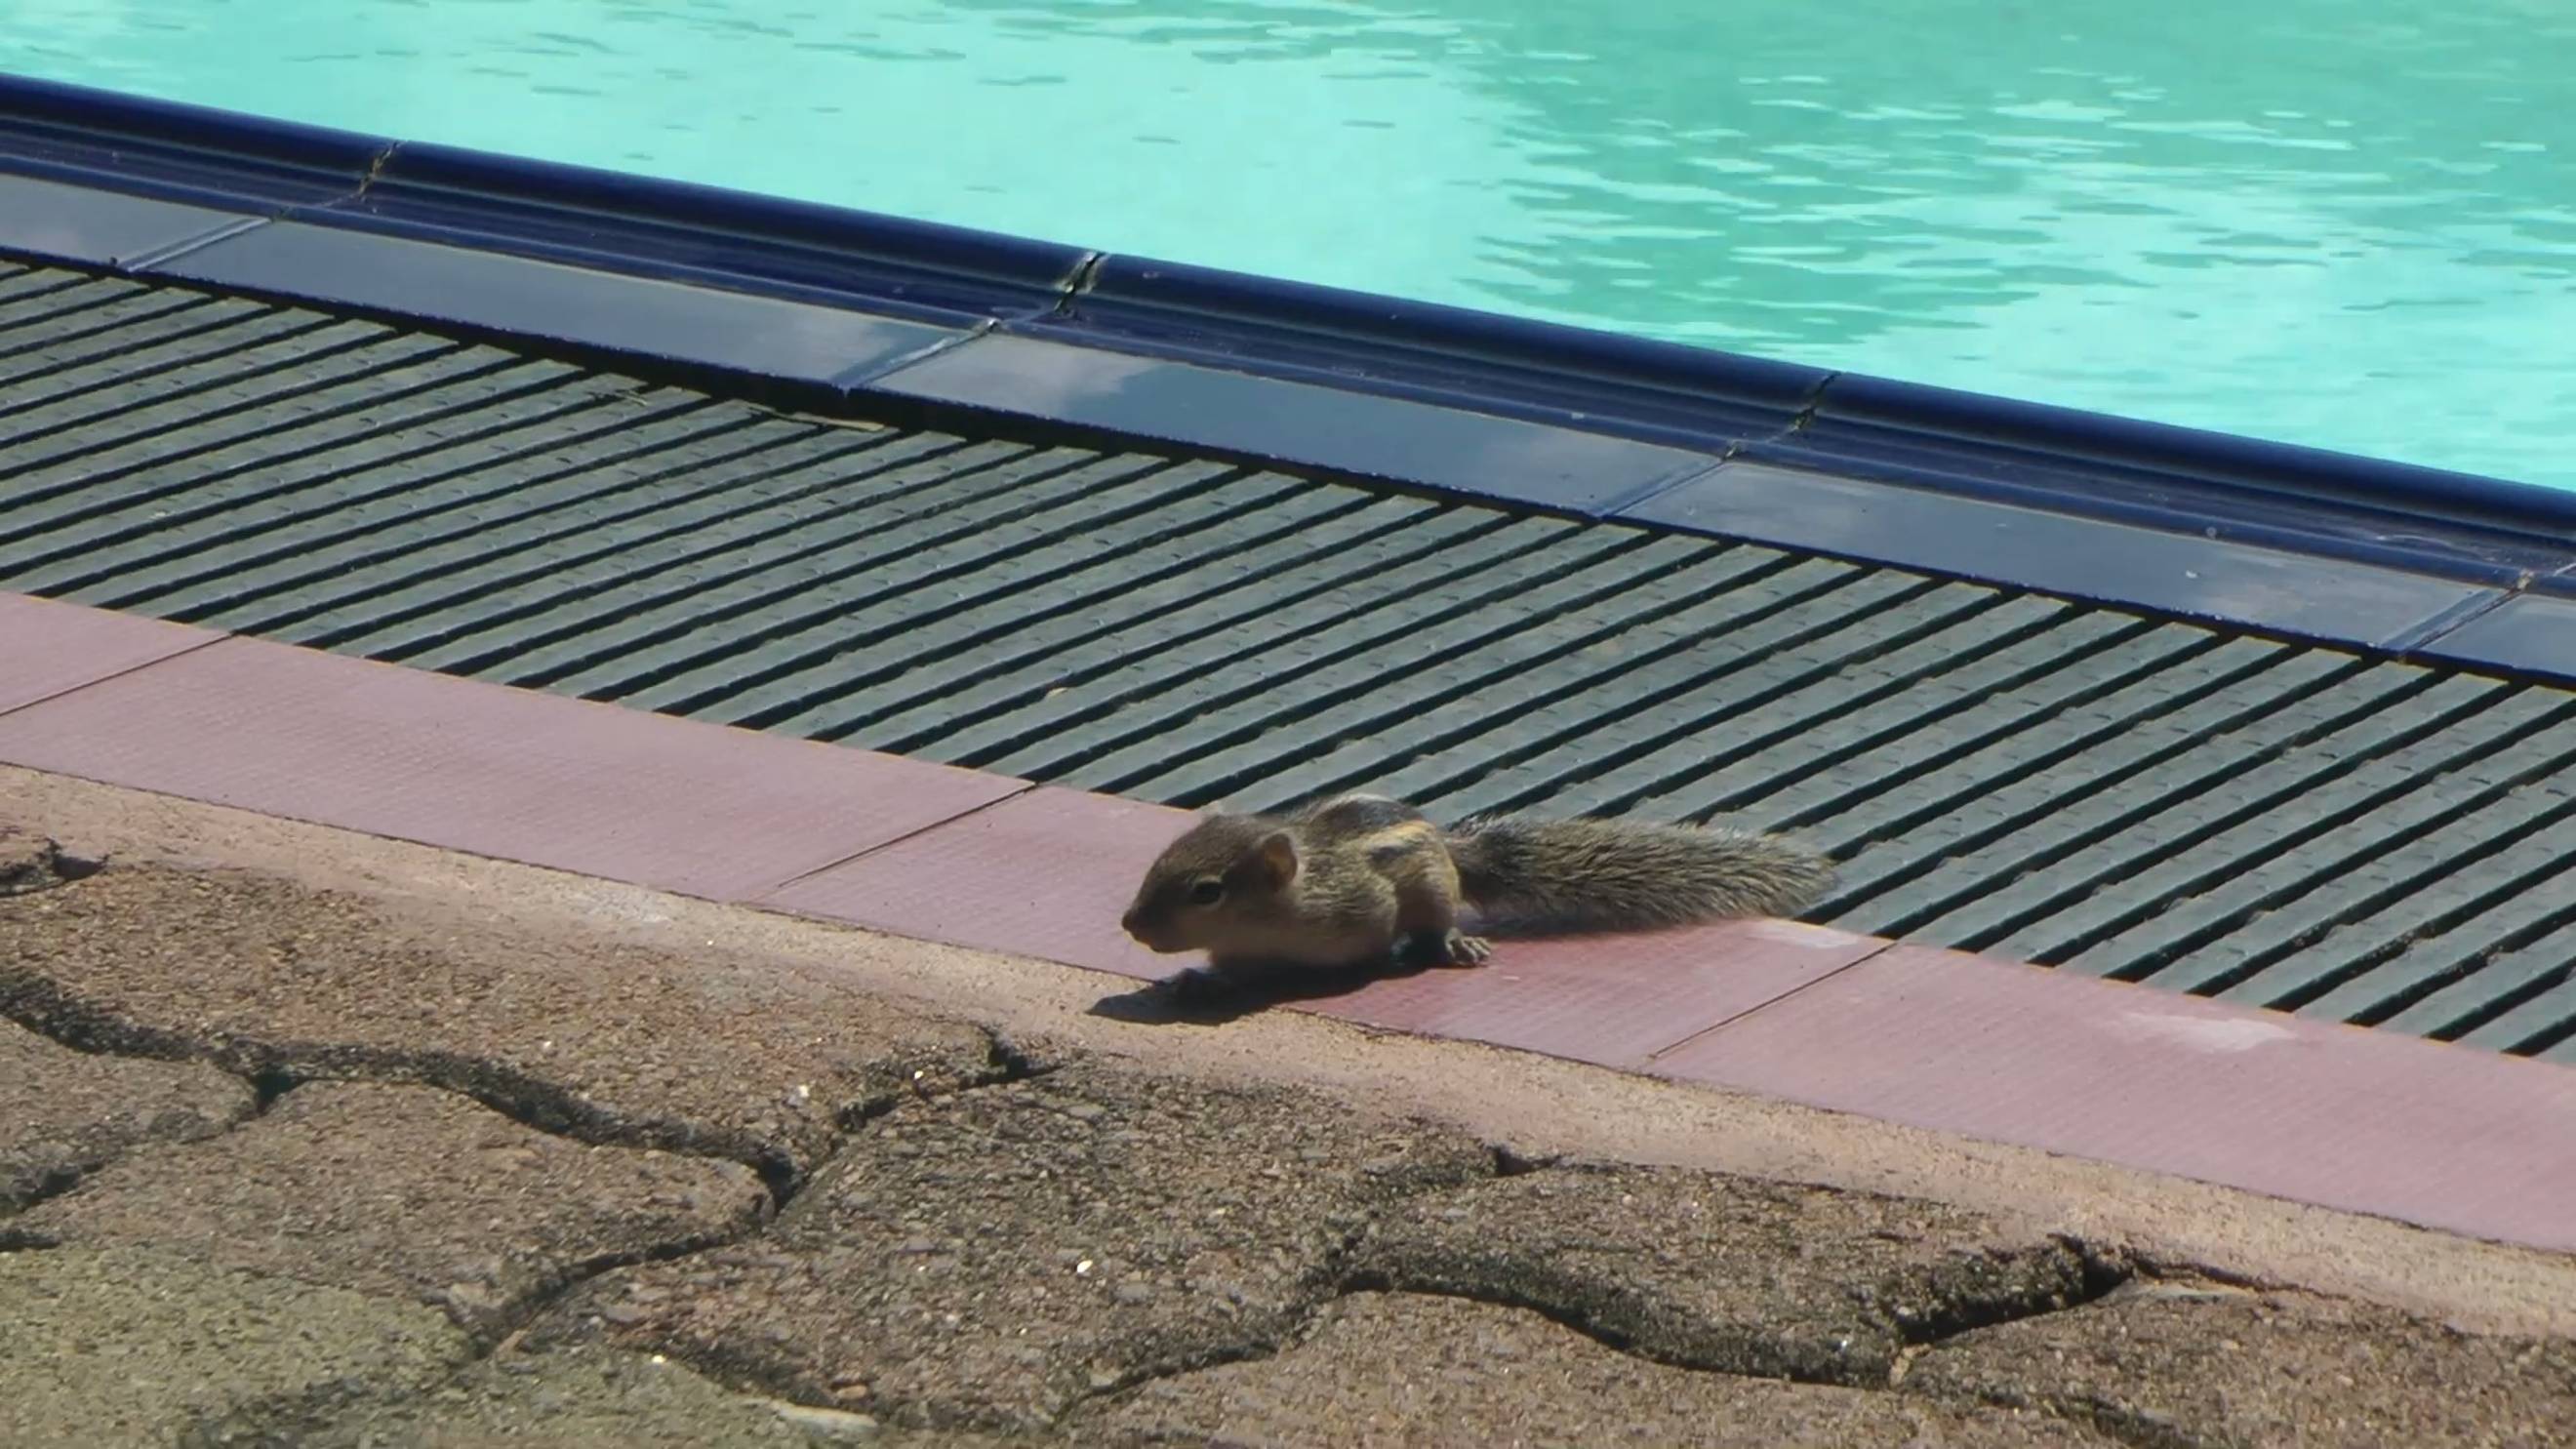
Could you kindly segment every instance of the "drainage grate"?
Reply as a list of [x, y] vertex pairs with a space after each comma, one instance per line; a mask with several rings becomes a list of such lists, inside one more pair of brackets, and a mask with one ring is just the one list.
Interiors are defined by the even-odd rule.
[[1590, 525], [1184, 460], [790, 420], [745, 403], [372, 323], [38, 268], [0, 269], [0, 586], [449, 671], [1166, 801], [1266, 807], [1337, 787], [1377, 787], [1446, 813], [1531, 806], [1794, 827], [1837, 852], [1844, 879], [1816, 920], [2507, 1051], [2576, 1060], [2576, 857], [2553, 847], [2576, 808], [2576, 694], [2225, 634], [2011, 591], [1621, 525]]

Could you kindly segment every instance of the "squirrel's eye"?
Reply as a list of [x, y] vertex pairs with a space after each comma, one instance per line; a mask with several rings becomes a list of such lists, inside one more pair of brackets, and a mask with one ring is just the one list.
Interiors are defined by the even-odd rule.
[[1208, 906], [1218, 903], [1224, 895], [1224, 886], [1221, 880], [1214, 878], [1202, 878], [1192, 883], [1188, 892], [1188, 899], [1193, 905]]

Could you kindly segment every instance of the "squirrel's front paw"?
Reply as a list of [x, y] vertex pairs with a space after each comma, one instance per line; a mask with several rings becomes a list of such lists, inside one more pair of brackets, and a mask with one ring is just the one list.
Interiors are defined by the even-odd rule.
[[1416, 934], [1399, 945], [1398, 964], [1434, 966], [1472, 967], [1483, 964], [1491, 955], [1492, 949], [1488, 941], [1452, 928], [1444, 932], [1424, 931]]

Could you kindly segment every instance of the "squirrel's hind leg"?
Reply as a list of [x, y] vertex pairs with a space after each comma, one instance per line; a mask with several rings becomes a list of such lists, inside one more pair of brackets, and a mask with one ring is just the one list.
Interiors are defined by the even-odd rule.
[[1393, 957], [1399, 965], [1451, 966], [1468, 967], [1482, 964], [1492, 953], [1487, 940], [1461, 932], [1457, 926], [1461, 895], [1456, 869], [1445, 848], [1433, 837], [1424, 837], [1416, 847], [1389, 864], [1388, 875], [1397, 895]]

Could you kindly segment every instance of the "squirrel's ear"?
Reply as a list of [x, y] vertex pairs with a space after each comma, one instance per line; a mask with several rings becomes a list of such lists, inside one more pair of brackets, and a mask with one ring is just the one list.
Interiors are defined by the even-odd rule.
[[1273, 832], [1261, 842], [1258, 853], [1274, 889], [1283, 889], [1293, 882], [1299, 870], [1299, 860], [1294, 840], [1288, 832]]

